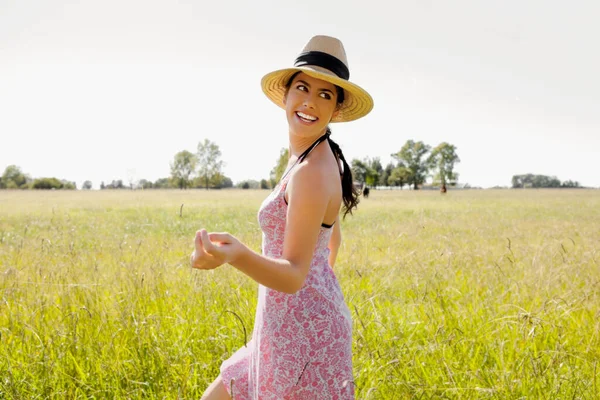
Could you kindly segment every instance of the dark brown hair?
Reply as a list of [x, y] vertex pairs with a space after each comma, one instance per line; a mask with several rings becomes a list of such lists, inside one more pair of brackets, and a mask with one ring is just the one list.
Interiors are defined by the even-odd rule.
[[[329, 135], [327, 140], [336, 158], [342, 161], [343, 171], [341, 172], [342, 180], [342, 194], [344, 206], [344, 212], [343, 217], [345, 218], [347, 214], [352, 214], [352, 210], [356, 208], [359, 202], [359, 190], [354, 186], [353, 181], [352, 171], [345, 158], [338, 144], [333, 141]], [[341, 87], [334, 85], [337, 93], [336, 100], [338, 108], [344, 101], [345, 97], [344, 91]], [[291, 76], [286, 85], [286, 93], [289, 90], [294, 79], [301, 71], [298, 71]], [[328, 125], [327, 130], [327, 134], [331, 135], [331, 130]]]

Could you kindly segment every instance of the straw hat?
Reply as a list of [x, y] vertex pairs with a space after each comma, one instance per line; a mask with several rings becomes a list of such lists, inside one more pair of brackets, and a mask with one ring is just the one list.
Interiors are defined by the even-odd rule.
[[280, 107], [286, 109], [283, 100], [286, 90], [286, 85], [291, 77], [297, 72], [301, 71], [312, 77], [329, 82], [344, 89], [344, 101], [341, 105], [338, 113], [330, 122], [345, 122], [358, 119], [368, 114], [373, 109], [373, 99], [366, 91], [359, 86], [349, 81], [349, 72], [346, 54], [342, 42], [332, 37], [319, 35], [311, 38], [295, 61], [294, 67], [277, 70], [264, 76], [261, 81], [262, 90], [270, 100]]

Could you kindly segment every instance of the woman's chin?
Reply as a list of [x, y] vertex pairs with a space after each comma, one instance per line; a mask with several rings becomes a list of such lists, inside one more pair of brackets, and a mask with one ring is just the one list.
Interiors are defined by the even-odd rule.
[[320, 136], [325, 133], [327, 127], [317, 126], [313, 126], [299, 125], [293, 124], [295, 125], [290, 125], [290, 133], [294, 135], [299, 137], [308, 138]]

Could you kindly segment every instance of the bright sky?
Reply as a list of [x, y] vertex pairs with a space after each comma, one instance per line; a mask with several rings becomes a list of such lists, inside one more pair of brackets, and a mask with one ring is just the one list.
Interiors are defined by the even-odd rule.
[[333, 137], [341, 146], [347, 159], [379, 156], [384, 164], [410, 139], [434, 146], [444, 141], [454, 144], [462, 161], [457, 167], [461, 182], [476, 186], [510, 185], [511, 175], [526, 173], [555, 175], [562, 180], [578, 180], [582, 185], [600, 187], [597, 159], [600, 154], [600, 23], [600, 4], [597, 0], [568, 2], [551, 0], [467, 1], [416, 0], [322, 1], [289, 2], [278, 0], [232, 1], [181, 1], [133, 0], [71, 1], [0, 0], [0, 172], [13, 163], [33, 177], [53, 176], [78, 182], [91, 179], [96, 189], [101, 181], [151, 179], [169, 176], [169, 163], [180, 150], [194, 151], [205, 137], [219, 144], [225, 163], [224, 173], [234, 181], [267, 178], [282, 147], [287, 147], [287, 124], [284, 114], [261, 93], [260, 78], [269, 71], [290, 66], [312, 35], [327, 34], [342, 39], [348, 56], [352, 81], [370, 91], [376, 104], [372, 113], [359, 121], [332, 125]]

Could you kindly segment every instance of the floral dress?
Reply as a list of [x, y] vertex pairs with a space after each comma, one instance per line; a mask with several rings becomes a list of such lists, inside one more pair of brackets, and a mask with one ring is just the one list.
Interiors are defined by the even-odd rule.
[[[328, 246], [332, 231], [331, 226], [321, 225], [309, 272], [301, 290], [294, 294], [287, 294], [259, 285], [258, 300], [252, 340], [221, 365], [221, 377], [227, 390], [234, 400], [251, 399], [265, 400], [270, 399], [354, 399], [354, 386], [352, 368], [352, 322], [350, 313], [333, 270], [328, 262], [329, 251]], [[278, 258], [282, 256], [287, 210], [284, 191], [289, 178], [287, 173], [274, 191], [263, 201], [258, 213], [258, 219], [263, 235], [262, 254], [268, 257]], [[300, 163], [321, 140], [323, 136], [299, 158]]]

